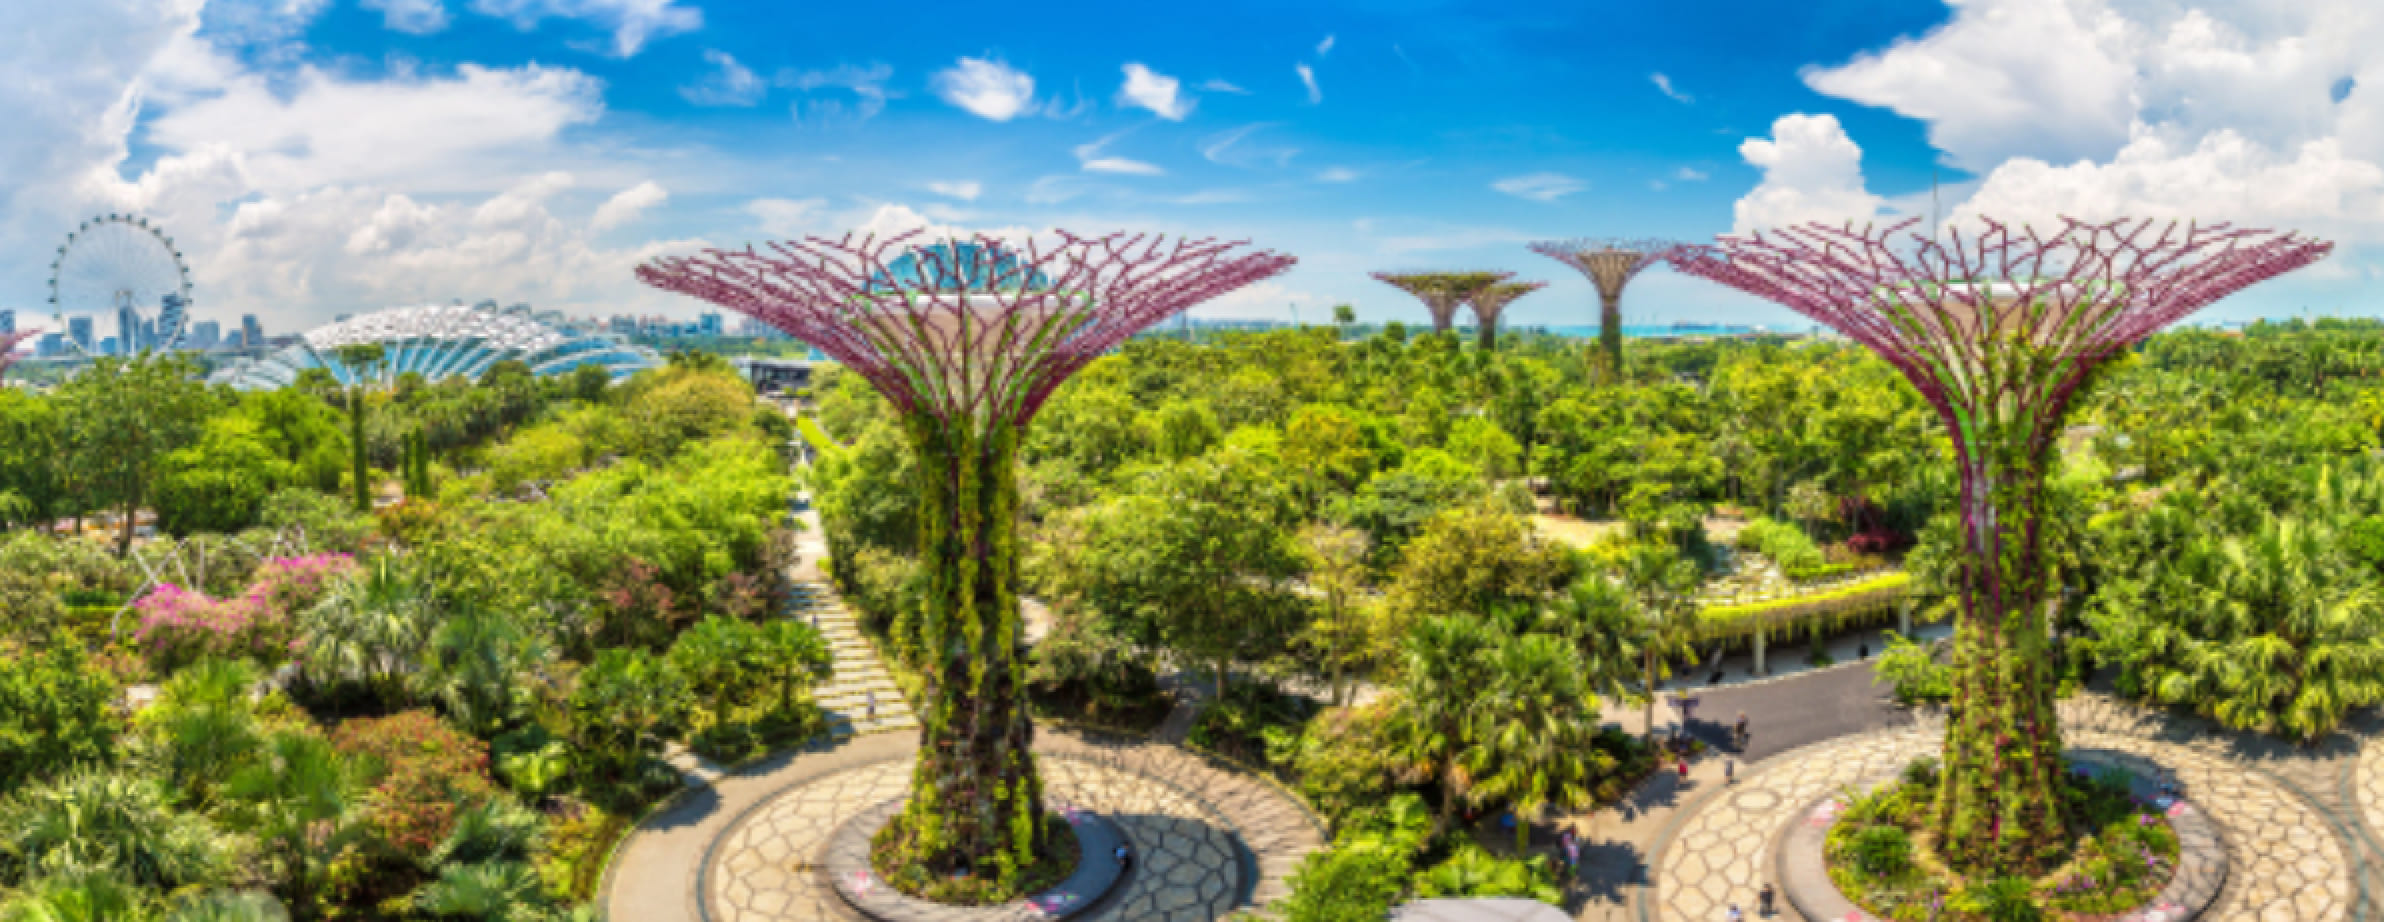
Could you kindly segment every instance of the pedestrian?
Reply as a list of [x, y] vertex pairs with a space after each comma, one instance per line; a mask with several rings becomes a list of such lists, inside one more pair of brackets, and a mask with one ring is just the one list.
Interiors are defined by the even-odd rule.
[[1689, 767], [1688, 762], [1685, 758], [1681, 758], [1677, 762], [1676, 766], [1678, 775], [1680, 780], [1685, 783], [1688, 779], [1689, 773]]
[[1119, 866], [1121, 875], [1132, 868], [1133, 858], [1129, 845], [1121, 841], [1116, 847], [1114, 852], [1115, 858]]
[[865, 709], [866, 719], [874, 722], [876, 718], [877, 700], [873, 690], [865, 691]]
[[1742, 710], [1738, 715], [1734, 727], [1733, 735], [1736, 745], [1743, 751], [1747, 745], [1750, 733], [1748, 716]]
[[1759, 914], [1764, 917], [1768, 917], [1774, 914], [1774, 902], [1777, 894], [1772, 882], [1766, 881], [1758, 893], [1759, 905]]
[[1725, 774], [1726, 784], [1735, 784], [1735, 759], [1725, 759]]
[[1743, 914], [1740, 908], [1735, 904], [1730, 904], [1727, 913], [1727, 922], [1743, 922]]
[[1867, 660], [1869, 651], [1866, 639], [1858, 645], [1858, 659], [1863, 660]]
[[1561, 847], [1568, 873], [1575, 873], [1579, 870], [1580, 854], [1580, 841], [1572, 829], [1568, 827], [1561, 835]]

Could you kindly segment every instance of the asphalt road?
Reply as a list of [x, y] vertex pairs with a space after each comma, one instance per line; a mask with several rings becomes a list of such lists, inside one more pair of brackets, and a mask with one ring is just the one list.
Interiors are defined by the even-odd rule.
[[[1811, 743], [1868, 730], [1911, 723], [1910, 714], [1894, 705], [1888, 686], [1872, 684], [1874, 669], [1867, 663], [1804, 673], [1775, 681], [1708, 689], [1698, 692], [1689, 729], [1699, 737], [1728, 750], [1730, 728], [1742, 711], [1749, 719], [1750, 741], [1746, 751], [1735, 753], [1742, 762], [1752, 762]], [[1678, 715], [1666, 704], [1659, 704], [1659, 724]]]

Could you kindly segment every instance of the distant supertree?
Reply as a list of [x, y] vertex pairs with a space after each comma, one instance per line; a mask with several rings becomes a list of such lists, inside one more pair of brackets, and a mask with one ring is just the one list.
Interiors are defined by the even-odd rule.
[[1618, 381], [1623, 373], [1623, 341], [1621, 311], [1621, 298], [1628, 283], [1643, 270], [1661, 261], [1678, 244], [1672, 241], [1652, 238], [1581, 238], [1572, 240], [1539, 242], [1529, 245], [1533, 251], [1565, 263], [1588, 277], [1598, 290], [1600, 297], [1599, 333], [1600, 347], [1608, 374]]
[[1942, 851], [1965, 871], [2032, 874], [2063, 853], [2063, 801], [2054, 786], [2063, 766], [2045, 609], [2054, 575], [2042, 553], [2045, 476], [2072, 397], [2106, 360], [2165, 326], [2233, 292], [2323, 258], [2333, 245], [2287, 233], [2144, 221], [2089, 223], [2066, 219], [2048, 232], [1981, 219], [1984, 230], [1971, 236], [1904, 234], [1914, 220], [1878, 229], [1809, 225], [1678, 249], [1670, 259], [1675, 268], [1784, 305], [1864, 345], [1900, 371], [1939, 413], [1951, 438], [1960, 479], [1956, 679], [1933, 822]]
[[4, 375], [7, 369], [17, 361], [16, 349], [25, 341], [36, 335], [39, 329], [27, 329], [8, 333], [0, 333], [0, 375]]
[[1436, 271], [1432, 272], [1374, 272], [1372, 277], [1408, 292], [1423, 302], [1431, 318], [1435, 332], [1448, 332], [1452, 327], [1457, 311], [1483, 289], [1510, 278], [1511, 272], [1469, 271], [1450, 272]]
[[1547, 283], [1539, 281], [1500, 282], [1484, 287], [1468, 301], [1476, 318], [1478, 345], [1483, 350], [1496, 349], [1497, 330], [1502, 312], [1515, 300], [1544, 287]]
[[1200, 302], [1287, 270], [1293, 258], [1232, 243], [1123, 234], [1083, 237], [1060, 232], [1055, 243], [920, 239], [920, 234], [812, 238], [655, 261], [636, 270], [646, 284], [706, 300], [762, 321], [816, 347], [875, 386], [901, 413], [917, 463], [920, 545], [927, 581], [919, 628], [924, 680], [921, 743], [906, 807], [897, 820], [898, 864], [933, 874], [997, 875], [1006, 888], [1049, 845], [1024, 693], [1027, 670], [1018, 600], [1016, 453], [1036, 411], [1067, 377], [1137, 332]]

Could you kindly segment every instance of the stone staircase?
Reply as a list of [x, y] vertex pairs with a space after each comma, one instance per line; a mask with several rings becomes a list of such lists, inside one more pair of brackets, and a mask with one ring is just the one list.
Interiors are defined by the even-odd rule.
[[[919, 724], [894, 677], [869, 641], [861, 633], [854, 614], [824, 584], [805, 582], [796, 584], [787, 617], [815, 623], [825, 636], [833, 656], [833, 675], [813, 690], [814, 699], [826, 713], [831, 736], [839, 741], [863, 734], [915, 729]], [[874, 719], [869, 704], [874, 696]]]

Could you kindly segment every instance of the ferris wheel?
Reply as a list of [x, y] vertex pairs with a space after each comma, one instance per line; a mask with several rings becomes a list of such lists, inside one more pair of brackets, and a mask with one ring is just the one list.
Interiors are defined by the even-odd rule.
[[[117, 332], [122, 353], [170, 349], [180, 342], [187, 323], [192, 290], [189, 269], [170, 237], [143, 217], [109, 213], [86, 220], [67, 236], [51, 265], [50, 304], [72, 348], [85, 353], [95, 352], [103, 330]], [[80, 337], [68, 317], [91, 317]]]

